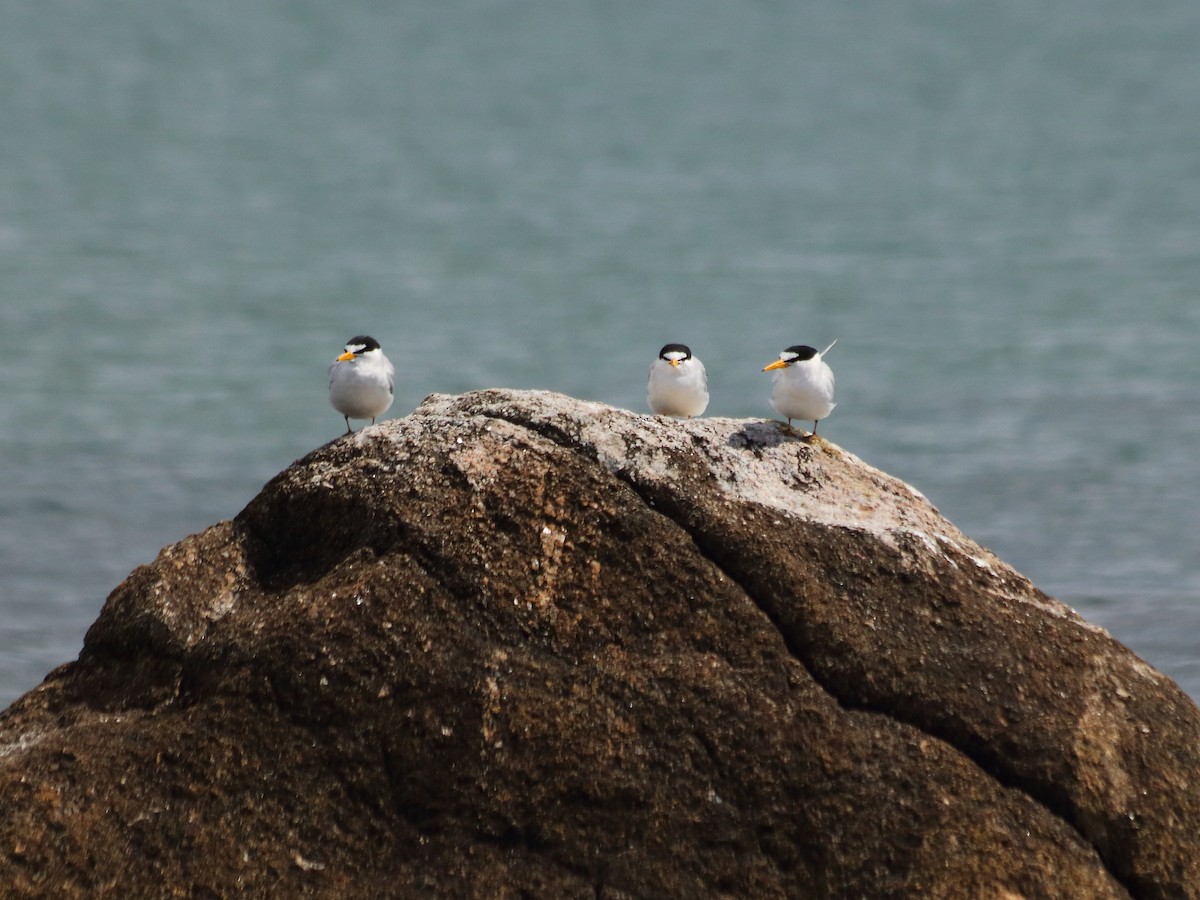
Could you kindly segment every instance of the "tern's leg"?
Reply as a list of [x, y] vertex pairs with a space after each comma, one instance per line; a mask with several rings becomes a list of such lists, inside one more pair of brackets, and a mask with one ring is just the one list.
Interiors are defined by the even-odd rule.
[[344, 417], [347, 426], [347, 430], [346, 434], [351, 434], [352, 430], [349, 421], [348, 416]]

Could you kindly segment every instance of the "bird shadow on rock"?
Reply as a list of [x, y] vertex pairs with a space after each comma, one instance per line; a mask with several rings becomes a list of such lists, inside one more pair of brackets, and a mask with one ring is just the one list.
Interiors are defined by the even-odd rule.
[[735, 449], [764, 449], [775, 448], [786, 442], [797, 442], [807, 446], [809, 442], [801, 435], [788, 433], [781, 422], [774, 420], [750, 422], [728, 436], [727, 445]]

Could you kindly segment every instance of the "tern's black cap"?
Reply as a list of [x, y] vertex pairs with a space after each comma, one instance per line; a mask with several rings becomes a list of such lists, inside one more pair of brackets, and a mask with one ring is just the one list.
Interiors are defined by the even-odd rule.
[[659, 358], [665, 358], [667, 353], [683, 353], [685, 359], [691, 358], [691, 351], [689, 347], [685, 345], [677, 343], [670, 343], [662, 347], [659, 354]]
[[367, 352], [373, 350], [381, 349], [379, 342], [372, 337], [365, 335], [359, 335], [350, 339], [345, 345], [347, 349], [352, 348], [357, 348], [353, 351], [357, 353]]
[[813, 347], [806, 345], [794, 345], [787, 348], [783, 353], [795, 355], [795, 359], [790, 361], [803, 361], [811, 359], [819, 352]]

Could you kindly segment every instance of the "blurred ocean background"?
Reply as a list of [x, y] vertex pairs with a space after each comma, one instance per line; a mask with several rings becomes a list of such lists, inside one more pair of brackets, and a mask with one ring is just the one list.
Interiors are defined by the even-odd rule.
[[1200, 4], [1190, 0], [969, 3], [965, 0], [564, 2], [315, 0], [8, 0], [0, 11], [0, 706], [76, 655], [109, 590], [163, 546], [237, 513], [272, 475], [344, 429], [326, 398], [326, 367], [352, 334], [376, 336], [397, 366], [396, 417], [430, 394], [496, 386], [551, 389], [644, 412], [646, 370], [662, 343], [685, 341], [708, 365], [712, 415], [769, 417], [770, 378], [759, 370], [789, 344], [831, 342], [840, 404], [821, 434], [924, 492], [956, 525], [1200, 696]]

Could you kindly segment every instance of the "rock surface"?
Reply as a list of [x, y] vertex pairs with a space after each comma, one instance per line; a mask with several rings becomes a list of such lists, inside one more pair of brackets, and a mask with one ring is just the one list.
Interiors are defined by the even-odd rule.
[[280, 473], [238, 517], [165, 549], [112, 592], [77, 661], [59, 668], [0, 717], [0, 881], [13, 896], [114, 896], [847, 897], [1200, 897], [1200, 712], [1174, 684], [956, 530], [917, 493], [822, 439], [812, 445], [782, 434], [779, 423], [714, 419], [673, 422], [540, 392], [488, 391], [427, 400], [414, 414], [332, 442]]

